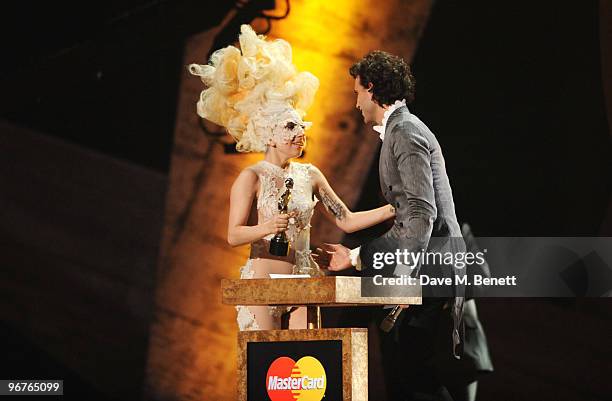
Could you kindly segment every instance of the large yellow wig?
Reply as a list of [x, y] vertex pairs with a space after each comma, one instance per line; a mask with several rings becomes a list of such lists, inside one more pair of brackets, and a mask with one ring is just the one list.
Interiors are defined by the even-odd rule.
[[266, 41], [264, 36], [257, 35], [249, 25], [242, 25], [239, 37], [240, 50], [233, 46], [229, 46], [214, 52], [208, 65], [190, 64], [189, 71], [194, 75], [199, 76], [206, 87], [201, 93], [197, 106], [198, 115], [219, 125], [224, 126], [237, 143], [237, 150], [244, 152], [264, 152], [271, 138], [273, 129], [282, 115], [295, 114], [302, 118], [313, 101], [320, 82], [315, 76], [307, 72], [298, 72], [292, 62], [292, 50], [290, 44], [283, 40]]

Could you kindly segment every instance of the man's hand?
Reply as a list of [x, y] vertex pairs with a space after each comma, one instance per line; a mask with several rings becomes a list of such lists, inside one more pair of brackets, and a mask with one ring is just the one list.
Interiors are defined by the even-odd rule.
[[349, 253], [349, 249], [340, 244], [333, 244], [323, 243], [323, 249], [317, 247], [317, 253], [312, 255], [314, 258], [316, 254], [316, 260], [319, 264], [321, 268], [325, 268], [331, 271], [341, 271], [352, 267]]

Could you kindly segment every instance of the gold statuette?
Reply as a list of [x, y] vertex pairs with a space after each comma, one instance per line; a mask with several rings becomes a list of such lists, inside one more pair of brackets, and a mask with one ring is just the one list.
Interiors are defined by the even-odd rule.
[[[270, 254], [277, 256], [287, 256], [289, 249], [289, 242], [287, 238], [286, 233], [284, 231], [275, 235], [272, 239], [270, 243]], [[285, 185], [286, 189], [278, 201], [278, 209], [280, 214], [286, 214], [288, 210], [288, 205], [291, 199], [291, 192], [294, 183], [292, 178], [288, 177], [285, 181]]]

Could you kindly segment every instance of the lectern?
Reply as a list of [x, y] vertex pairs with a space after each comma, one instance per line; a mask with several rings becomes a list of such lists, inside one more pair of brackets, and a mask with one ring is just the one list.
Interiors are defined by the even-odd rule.
[[238, 333], [238, 401], [341, 401], [364, 401], [368, 400], [367, 328], [321, 328], [320, 306], [330, 307], [405, 304], [421, 304], [421, 289], [417, 286], [403, 289], [402, 296], [385, 297], [377, 296], [362, 296], [361, 277], [328, 276], [312, 278], [298, 278], [222, 280], [222, 303], [230, 305], [279, 305], [307, 307], [308, 328], [301, 330], [268, 330], [242, 331]]

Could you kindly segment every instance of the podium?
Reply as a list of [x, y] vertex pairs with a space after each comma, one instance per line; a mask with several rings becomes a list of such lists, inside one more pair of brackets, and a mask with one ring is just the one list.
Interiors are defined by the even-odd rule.
[[362, 296], [361, 277], [334, 276], [308, 278], [248, 279], [222, 280], [222, 303], [229, 305], [305, 306], [307, 310], [307, 329], [291, 330], [267, 330], [239, 331], [238, 336], [238, 401], [276, 401], [368, 401], [368, 365], [367, 328], [321, 328], [320, 307], [335, 307], [410, 304], [422, 304], [421, 287], [411, 287], [400, 296], [387, 297], [371, 296]]

